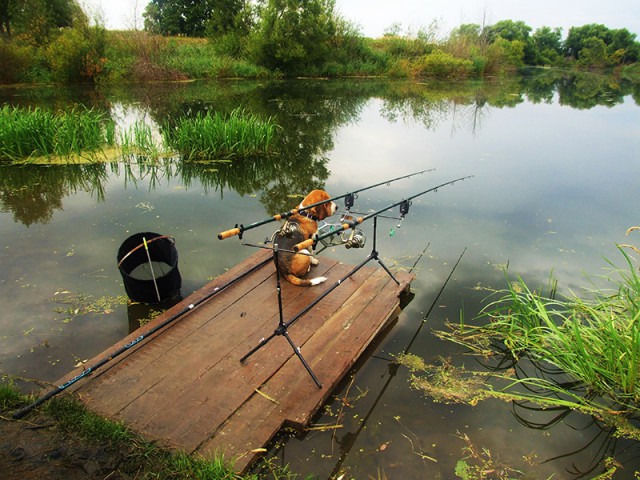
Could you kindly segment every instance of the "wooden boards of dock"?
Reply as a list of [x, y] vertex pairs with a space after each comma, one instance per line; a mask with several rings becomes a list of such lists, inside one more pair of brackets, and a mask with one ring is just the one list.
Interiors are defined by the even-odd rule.
[[[408, 291], [413, 276], [405, 272], [393, 272], [400, 284], [374, 262], [370, 262], [344, 281], [289, 328], [288, 333], [322, 384], [322, 388], [318, 388], [286, 339], [278, 335], [241, 363], [241, 358], [278, 327], [279, 314], [274, 263], [268, 260], [272, 251], [260, 250], [141, 328], [149, 329], [182, 311], [187, 311], [165, 327], [108, 363], [70, 389], [90, 410], [115, 421], [121, 421], [130, 429], [164, 446], [212, 458], [222, 454], [240, 472], [246, 470], [269, 440], [284, 426], [304, 427], [367, 348], [398, 314], [401, 294]], [[322, 257], [313, 274], [328, 276], [328, 282], [312, 287], [298, 287], [282, 282], [282, 303], [284, 319], [292, 318], [352, 270], [353, 266]], [[262, 262], [262, 266], [227, 288], [218, 291], [220, 286]], [[140, 333], [134, 333], [95, 358], [101, 358], [138, 337]], [[60, 383], [82, 372], [79, 368]]]

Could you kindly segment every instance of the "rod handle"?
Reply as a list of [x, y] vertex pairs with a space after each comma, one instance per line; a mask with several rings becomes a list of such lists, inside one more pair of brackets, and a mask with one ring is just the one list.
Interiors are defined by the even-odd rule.
[[293, 249], [295, 252], [299, 252], [301, 250], [313, 247], [314, 243], [314, 239], [309, 239], [294, 245]]
[[242, 232], [240, 228], [232, 228], [234, 229], [227, 230], [222, 232], [218, 234], [218, 239], [222, 240], [233, 236], [238, 235]]

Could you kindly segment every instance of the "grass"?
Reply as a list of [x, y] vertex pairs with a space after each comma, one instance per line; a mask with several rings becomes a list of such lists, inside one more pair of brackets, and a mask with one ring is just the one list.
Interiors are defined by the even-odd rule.
[[0, 111], [0, 160], [11, 161], [23, 160], [35, 157], [52, 157], [57, 156], [68, 157], [85, 153], [100, 151], [106, 145], [112, 145], [114, 141], [115, 122], [104, 113], [93, 110], [76, 107], [66, 112], [55, 112], [37, 108], [33, 109], [5, 106]]
[[236, 157], [253, 157], [267, 155], [274, 150], [277, 126], [272, 119], [262, 120], [255, 115], [246, 113], [240, 109], [235, 109], [227, 116], [217, 112], [203, 114], [199, 112], [193, 117], [184, 117], [177, 120], [174, 125], [167, 123], [164, 128], [163, 133], [165, 143], [186, 159], [226, 159]]
[[108, 114], [76, 107], [69, 111], [57, 113], [37, 108], [32, 109], [4, 106], [0, 111], [0, 161], [23, 161], [52, 163], [61, 160], [75, 162], [88, 158], [95, 161], [99, 153], [107, 160], [119, 156], [130, 159], [142, 158], [156, 161], [160, 158], [179, 155], [184, 158], [201, 160], [238, 158], [243, 157], [260, 158], [273, 152], [278, 128], [272, 119], [263, 120], [240, 109], [233, 110], [228, 116], [221, 113], [199, 113], [193, 117], [181, 117], [173, 124], [166, 123], [160, 134], [155, 134], [152, 128], [144, 122], [138, 122], [118, 134], [116, 139], [115, 124]]
[[[621, 245], [620, 248], [627, 266], [622, 270], [611, 264], [614, 273], [607, 279], [616, 286], [612, 291], [593, 291], [588, 301], [573, 295], [558, 299], [555, 294], [547, 296], [530, 288], [522, 279], [508, 283], [508, 288], [495, 293], [496, 299], [489, 303], [480, 314], [481, 325], [470, 325], [461, 320], [459, 324], [449, 324], [450, 330], [437, 332], [437, 336], [463, 345], [479, 356], [507, 358], [510, 365], [525, 360], [538, 366], [540, 375], [533, 377], [515, 378], [512, 372], [494, 376], [504, 382], [498, 389], [484, 381], [478, 386], [478, 377], [488, 378], [485, 372], [475, 372], [429, 367], [427, 377], [414, 376], [412, 383], [425, 391], [457, 390], [446, 398], [450, 401], [457, 394], [470, 404], [488, 397], [515, 400], [532, 401], [546, 407], [558, 406], [573, 409], [597, 417], [605, 423], [618, 429], [619, 435], [640, 440], [640, 430], [633, 425], [640, 417], [640, 277], [634, 260]], [[444, 372], [450, 377], [465, 378], [471, 382], [470, 395], [464, 394], [459, 383], [451, 382], [443, 387], [441, 381]], [[553, 283], [550, 290], [556, 291]]]
[[[213, 460], [208, 460], [181, 452], [175, 452], [162, 449], [144, 439], [128, 429], [123, 423], [110, 421], [89, 411], [79, 402], [70, 396], [60, 396], [52, 399], [37, 409], [40, 415], [45, 415], [54, 422], [46, 421], [47, 425], [65, 433], [65, 439], [69, 434], [90, 444], [95, 444], [126, 457], [126, 461], [118, 465], [119, 471], [139, 479], [161, 478], [166, 479], [223, 480], [258, 480], [258, 474], [242, 476], [235, 474], [227, 461], [221, 456]], [[0, 413], [8, 412], [30, 402], [33, 398], [21, 394], [12, 380], [2, 376], [0, 380]], [[270, 479], [292, 479], [297, 477], [285, 468], [268, 465]]]

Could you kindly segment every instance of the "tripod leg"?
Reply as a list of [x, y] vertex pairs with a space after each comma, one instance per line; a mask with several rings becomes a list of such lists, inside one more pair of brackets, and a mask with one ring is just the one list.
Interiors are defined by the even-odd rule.
[[400, 283], [395, 277], [393, 274], [382, 261], [381, 261], [376, 252], [375, 258], [382, 267], [389, 275], [394, 281], [397, 285], [400, 285]]
[[287, 340], [307, 371], [314, 381], [318, 388], [322, 388], [321, 384], [302, 355], [301, 356], [300, 350], [293, 342], [288, 334], [286, 330], [282, 334]]
[[275, 336], [279, 333], [275, 332], [266, 338], [262, 338], [259, 343], [240, 359], [240, 362], [243, 363], [251, 356], [275, 337]]

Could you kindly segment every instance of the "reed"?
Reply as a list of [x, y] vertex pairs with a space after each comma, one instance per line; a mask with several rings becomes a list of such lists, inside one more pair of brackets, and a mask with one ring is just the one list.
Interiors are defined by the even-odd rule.
[[170, 156], [170, 154], [163, 152], [162, 140], [155, 135], [154, 131], [150, 125], [143, 121], [137, 121], [130, 127], [120, 132], [119, 139], [119, 146], [122, 155], [130, 159], [141, 158], [156, 160], [163, 156]]
[[220, 113], [199, 113], [192, 117], [179, 118], [174, 125], [167, 123], [163, 129], [163, 136], [166, 145], [175, 150], [185, 159], [226, 159], [238, 157], [256, 157], [268, 155], [274, 150], [277, 126], [271, 118], [263, 120], [252, 114], [247, 114], [241, 109], [235, 109], [227, 116]]
[[100, 112], [90, 109], [75, 107], [69, 111], [58, 113], [38, 108], [28, 109], [17, 107], [5, 106], [0, 111], [0, 160], [18, 161], [36, 157], [68, 156], [100, 150], [105, 144], [109, 145], [113, 144], [115, 124], [106, 113]]
[[[550, 370], [569, 377], [572, 391], [561, 392], [553, 382], [545, 383], [546, 387], [555, 389], [555, 393], [573, 397], [583, 411], [608, 413], [602, 410], [605, 404], [608, 412], [636, 418], [640, 411], [640, 277], [631, 257], [620, 246], [627, 268], [620, 269], [611, 264], [614, 272], [608, 279], [616, 287], [611, 291], [592, 290], [589, 301], [573, 295], [559, 299], [547, 297], [529, 288], [522, 279], [510, 283], [507, 289], [497, 292], [498, 297], [481, 312], [480, 318], [490, 321], [479, 326], [460, 324], [447, 333], [440, 332], [440, 336], [464, 345], [478, 353], [487, 354], [492, 350], [488, 344], [488, 339], [501, 346], [516, 360], [525, 358], [544, 366], [544, 371]], [[541, 387], [540, 378], [520, 379], [519, 384]], [[579, 390], [580, 398], [575, 397]]]

